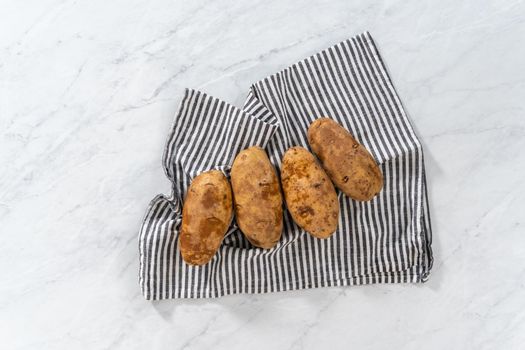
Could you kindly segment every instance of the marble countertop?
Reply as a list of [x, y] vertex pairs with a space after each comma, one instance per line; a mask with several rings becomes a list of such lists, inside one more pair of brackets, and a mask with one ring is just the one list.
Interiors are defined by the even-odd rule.
[[[522, 349], [525, 338], [525, 234], [524, 230], [525, 164], [525, 5], [523, 1], [466, 2], [460, 1], [329, 1], [307, 4], [301, 1], [133, 1], [5, 0], [0, 5], [0, 236], [1, 240], [0, 335], [2, 349], [368, 349]], [[429, 281], [421, 285], [381, 285], [347, 288], [332, 288], [264, 295], [237, 295], [214, 300], [173, 300], [151, 303], [143, 299], [138, 284], [138, 229], [149, 200], [156, 194], [169, 192], [169, 184], [160, 165], [163, 146], [184, 88], [197, 88], [238, 105], [244, 101], [249, 84], [296, 61], [367, 29], [373, 35], [424, 146], [433, 226], [435, 265]]]

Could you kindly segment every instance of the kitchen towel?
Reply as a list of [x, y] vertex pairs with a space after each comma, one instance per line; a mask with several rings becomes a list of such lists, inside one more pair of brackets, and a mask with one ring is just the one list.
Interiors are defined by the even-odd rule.
[[[163, 163], [166, 175], [172, 183], [171, 195], [157, 195], [149, 205], [139, 234], [140, 284], [144, 297], [151, 300], [171, 298], [206, 298], [238, 293], [261, 293], [321, 287], [381, 283], [423, 282], [428, 278], [432, 265], [431, 232], [422, 148], [392, 83], [384, 63], [370, 34], [366, 32], [326, 49], [252, 85], [242, 109], [195, 90], [186, 89], [164, 150]], [[271, 161], [279, 173], [282, 155], [290, 147], [299, 145], [308, 148], [306, 134], [309, 124], [320, 116], [333, 118], [351, 132], [354, 137], [368, 149], [379, 164], [384, 176], [384, 189], [370, 202], [356, 202], [338, 191], [340, 215], [337, 231], [328, 239], [322, 240], [312, 237], [294, 223], [289, 213], [285, 210], [283, 235], [279, 243], [270, 250], [257, 249], [248, 242], [233, 221], [220, 249], [209, 263], [203, 266], [189, 266], [181, 258], [178, 239], [184, 195], [193, 177], [206, 170], [219, 169], [227, 175], [237, 152], [254, 144], [265, 148]]]

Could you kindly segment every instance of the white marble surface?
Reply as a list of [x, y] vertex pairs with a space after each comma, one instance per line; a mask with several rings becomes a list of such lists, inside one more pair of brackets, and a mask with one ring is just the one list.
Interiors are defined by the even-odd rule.
[[[525, 5], [523, 1], [327, 1], [308, 4], [301, 1], [144, 1], [1, 0], [0, 5], [0, 272], [0, 349], [386, 349], [523, 349], [525, 345], [525, 234], [524, 230], [525, 114]], [[137, 231], [149, 200], [156, 194], [170, 191], [161, 167], [162, 148], [184, 87], [195, 87], [240, 105], [250, 83], [297, 60], [367, 29], [375, 38], [424, 145], [434, 232], [435, 267], [429, 282], [423, 285], [390, 285], [324, 289], [257, 296], [241, 295], [214, 300], [146, 302], [139, 292]]]

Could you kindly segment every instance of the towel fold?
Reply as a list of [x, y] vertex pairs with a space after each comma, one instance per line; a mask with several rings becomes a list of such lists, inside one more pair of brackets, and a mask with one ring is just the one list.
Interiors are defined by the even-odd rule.
[[[140, 268], [140, 284], [145, 299], [218, 297], [236, 293], [260, 293], [319, 287], [377, 283], [423, 282], [427, 279], [432, 266], [431, 235], [422, 147], [413, 129], [370, 34], [366, 32], [322, 51], [252, 85], [242, 110], [196, 90], [186, 89], [165, 148], [163, 162], [166, 175], [172, 183], [171, 196], [159, 195], [152, 200], [145, 215], [139, 236]], [[356, 202], [338, 191], [341, 212], [337, 231], [327, 240], [319, 240], [306, 233], [295, 224], [286, 210], [284, 217], [284, 231], [280, 242], [270, 250], [259, 249], [251, 245], [233, 222], [218, 252], [210, 262], [203, 266], [189, 266], [181, 258], [177, 240], [184, 195], [193, 177], [206, 170], [217, 169], [228, 175], [236, 153], [254, 144], [265, 148], [271, 161], [279, 172], [282, 156], [289, 147], [300, 145], [307, 148], [306, 131], [312, 121], [324, 115], [334, 119], [352, 133], [371, 153], [379, 164], [384, 176], [384, 189], [370, 202]]]

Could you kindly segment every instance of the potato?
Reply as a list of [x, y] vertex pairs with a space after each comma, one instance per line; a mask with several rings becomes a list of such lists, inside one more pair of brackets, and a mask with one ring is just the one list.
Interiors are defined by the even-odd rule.
[[301, 147], [292, 147], [285, 152], [282, 161], [281, 177], [284, 195], [288, 209], [297, 225], [312, 235], [318, 238], [327, 238], [335, 232], [338, 223], [339, 205], [337, 195], [334, 186], [325, 172], [317, 162], [314, 156], [307, 150]]
[[222, 172], [216, 170], [212, 170], [200, 174], [194, 178], [188, 190], [183, 206], [182, 221], [179, 238], [179, 245], [183, 260], [187, 263], [193, 265], [203, 265], [210, 261], [219, 248], [231, 222], [232, 218], [232, 196], [230, 184]]
[[360, 144], [352, 135], [339, 124], [333, 120], [328, 118], [321, 118], [314, 121], [309, 127], [307, 135], [308, 141], [313, 151], [320, 160], [327, 173], [336, 186], [345, 194], [355, 200], [362, 201], [366, 201], [370, 200], [379, 193], [383, 186], [383, 176], [377, 164], [374, 159], [364, 146]]
[[234, 197], [236, 221], [240, 229], [253, 245], [262, 248], [269, 249], [276, 245], [281, 236], [283, 225], [283, 217], [282, 198], [279, 181], [275, 169], [272, 165], [266, 153], [262, 148], [255, 146], [241, 151], [235, 159], [231, 171], [231, 180]]

